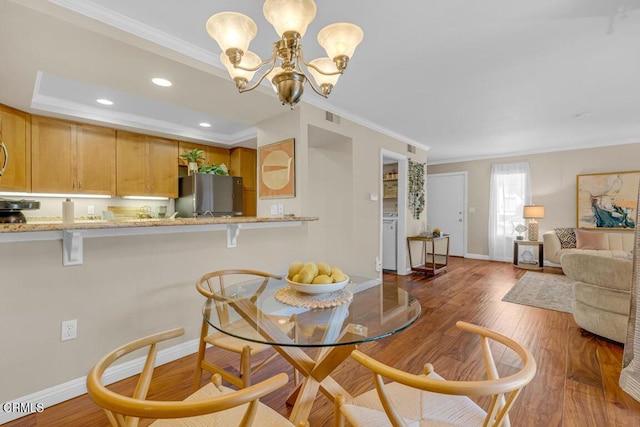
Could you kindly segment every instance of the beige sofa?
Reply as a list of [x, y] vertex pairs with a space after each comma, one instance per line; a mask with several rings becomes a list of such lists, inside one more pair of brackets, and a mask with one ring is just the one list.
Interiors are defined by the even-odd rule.
[[622, 343], [626, 340], [627, 327], [630, 309], [630, 292], [633, 262], [628, 260], [582, 253], [568, 253], [562, 256], [562, 268], [565, 275], [573, 281], [573, 317], [577, 324], [584, 329], [597, 335]]
[[562, 248], [561, 242], [555, 230], [551, 230], [543, 233], [544, 255], [545, 261], [555, 264], [561, 264], [561, 256], [567, 253], [579, 253], [611, 257], [630, 259], [632, 250], [634, 245], [634, 231], [625, 232], [585, 231], [588, 233], [605, 233], [604, 245], [598, 245], [599, 249], [589, 249], [576, 247], [570, 248]]

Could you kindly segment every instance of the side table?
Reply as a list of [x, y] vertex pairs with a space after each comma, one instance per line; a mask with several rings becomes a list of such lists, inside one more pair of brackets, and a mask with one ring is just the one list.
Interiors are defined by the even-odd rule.
[[[446, 269], [448, 264], [449, 252], [449, 235], [445, 235], [440, 237], [426, 236], [407, 236], [408, 252], [411, 270], [417, 272], [428, 273], [434, 275]], [[412, 261], [411, 246], [411, 241], [418, 241], [422, 242], [421, 260], [422, 264], [414, 265]], [[437, 243], [442, 242], [441, 245]]]
[[539, 270], [543, 268], [544, 261], [543, 248], [543, 241], [536, 241], [514, 240], [514, 256], [513, 260], [514, 266], [524, 269]]

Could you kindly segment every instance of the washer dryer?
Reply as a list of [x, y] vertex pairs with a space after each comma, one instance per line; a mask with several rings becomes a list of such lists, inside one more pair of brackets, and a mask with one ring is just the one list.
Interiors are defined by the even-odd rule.
[[383, 222], [382, 243], [383, 247], [382, 254], [382, 266], [383, 270], [397, 271], [397, 214], [385, 214], [383, 216]]

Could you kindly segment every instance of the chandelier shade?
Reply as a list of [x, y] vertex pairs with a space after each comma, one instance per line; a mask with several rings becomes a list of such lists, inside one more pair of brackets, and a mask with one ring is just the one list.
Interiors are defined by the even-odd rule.
[[[309, 72], [313, 77], [318, 86], [322, 86], [328, 84], [335, 86], [340, 76], [337, 68], [334, 62], [328, 57], [316, 58], [310, 62]], [[321, 71], [317, 71], [318, 68]]]
[[308, 25], [314, 20], [316, 13], [316, 6], [313, 0], [266, 0], [263, 7], [263, 13], [266, 19], [274, 28], [280, 38], [287, 32], [294, 32], [298, 33], [301, 39], [306, 32]]
[[[340, 75], [345, 72], [348, 63], [363, 38], [363, 31], [356, 25], [348, 23], [339, 23], [331, 24], [322, 29], [317, 37], [319, 44], [327, 51], [328, 57], [315, 59], [310, 62], [305, 62], [301, 39], [316, 15], [316, 3], [312, 0], [266, 0], [263, 5], [263, 13], [268, 22], [273, 26], [281, 40], [274, 41], [271, 58], [264, 60], [249, 50], [249, 45], [257, 33], [257, 26], [251, 18], [236, 12], [220, 12], [207, 19], [206, 28], [208, 33], [218, 44], [222, 51], [221, 61], [241, 93], [255, 89], [266, 78], [271, 82], [282, 103], [294, 106], [301, 98], [306, 83], [320, 96], [327, 98]], [[266, 67], [254, 83], [248, 84], [262, 67]]]
[[256, 72], [257, 71], [248, 71], [244, 68], [252, 69], [258, 66], [261, 62], [260, 56], [250, 51], [246, 51], [242, 57], [240, 63], [241, 68], [234, 67], [226, 53], [221, 53], [219, 58], [228, 71], [230, 76], [235, 80], [243, 78], [245, 83], [252, 80]]
[[318, 43], [324, 48], [327, 53], [328, 57], [334, 60], [338, 57], [344, 56], [351, 58], [354, 53], [356, 48], [363, 38], [363, 31], [356, 25], [348, 23], [336, 23], [324, 27], [319, 33], [317, 37]]
[[234, 12], [222, 12], [214, 15], [209, 18], [206, 24], [207, 31], [212, 38], [217, 41], [224, 54], [231, 49], [236, 49], [246, 53], [250, 43], [255, 37], [257, 33], [257, 26], [253, 20], [245, 15]]

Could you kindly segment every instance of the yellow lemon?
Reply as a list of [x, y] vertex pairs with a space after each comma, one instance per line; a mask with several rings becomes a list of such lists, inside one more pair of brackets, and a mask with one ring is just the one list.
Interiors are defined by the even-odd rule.
[[307, 268], [311, 269], [313, 276], [314, 277], [318, 275], [318, 267], [316, 263], [312, 262], [307, 262], [302, 269]]
[[320, 274], [322, 275], [319, 275], [313, 279], [312, 284], [329, 284], [333, 283], [333, 279], [329, 276], [324, 274]]
[[310, 284], [315, 277], [314, 273], [313, 275], [313, 270], [309, 268], [303, 268], [298, 274], [298, 278], [297, 283]]
[[327, 263], [323, 262], [319, 262], [317, 263], [318, 271], [318, 275], [325, 275], [330, 276], [331, 274], [331, 268]]
[[299, 271], [303, 268], [304, 264], [302, 262], [298, 261], [294, 261], [294, 262], [290, 264], [288, 271], [288, 276], [291, 278], [295, 275], [299, 273]]

